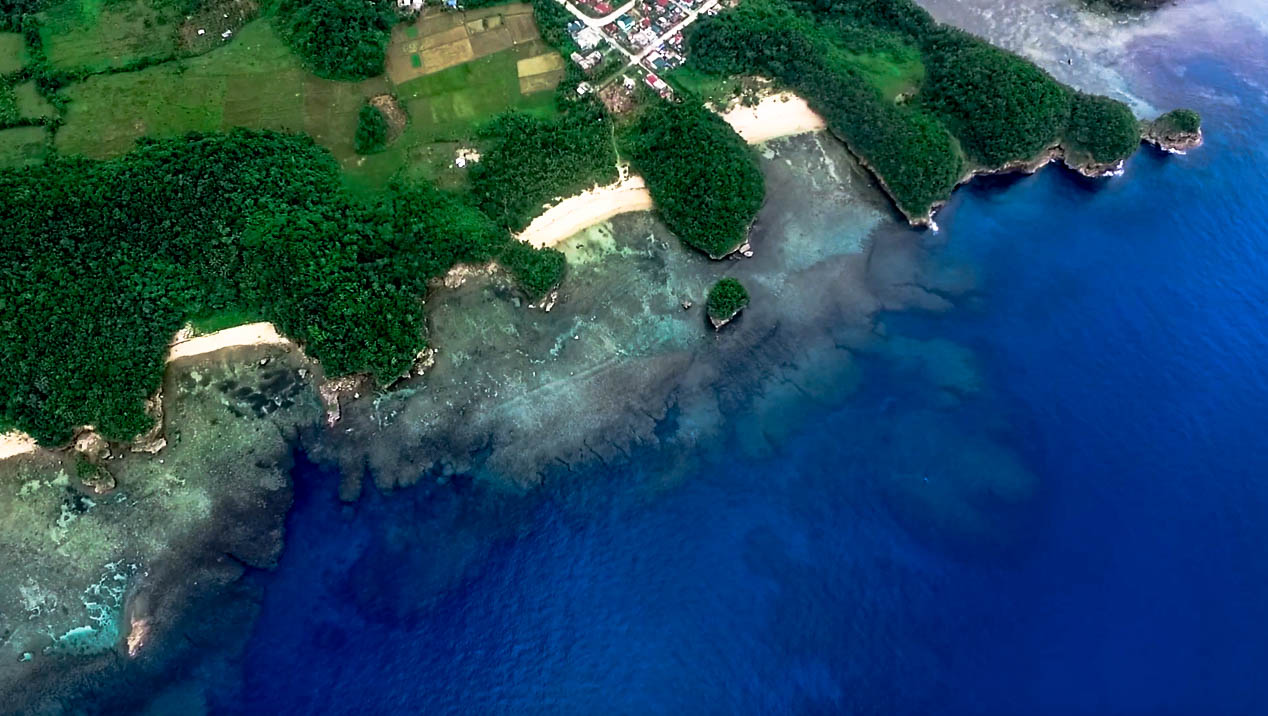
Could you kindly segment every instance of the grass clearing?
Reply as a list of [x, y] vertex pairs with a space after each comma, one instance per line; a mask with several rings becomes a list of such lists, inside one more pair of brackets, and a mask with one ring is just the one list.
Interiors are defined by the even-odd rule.
[[132, 72], [94, 76], [68, 87], [66, 121], [54, 139], [59, 152], [97, 157], [113, 156], [129, 151], [140, 136], [171, 137], [190, 131], [210, 131], [241, 127], [303, 131], [328, 148], [343, 165], [351, 188], [377, 192], [398, 170], [413, 176], [425, 176], [455, 187], [464, 182], [465, 173], [451, 167], [458, 144], [469, 144], [477, 126], [505, 110], [518, 109], [540, 116], [554, 115], [553, 89], [558, 79], [538, 93], [521, 94], [517, 61], [541, 55], [546, 47], [538, 40], [405, 82], [394, 89], [410, 120], [402, 133], [385, 151], [365, 158], [356, 154], [353, 144], [358, 110], [368, 98], [394, 91], [384, 77], [353, 83], [326, 80], [307, 73], [265, 20], [257, 20], [243, 27], [234, 42], [203, 55]]
[[210, 131], [239, 127], [262, 128], [309, 132], [342, 161], [351, 158], [356, 113], [364, 99], [387, 90], [382, 78], [355, 84], [323, 80], [306, 72], [265, 21], [256, 21], [243, 28], [235, 42], [207, 54], [134, 72], [93, 76], [64, 90], [70, 100], [65, 124], [57, 134], [56, 144], [59, 151], [103, 157], [125, 153], [140, 136], [169, 137], [193, 130]]
[[60, 70], [84, 67], [96, 70], [119, 67], [140, 59], [167, 57], [177, 50], [178, 30], [182, 18], [172, 9], [157, 9], [152, 0], [69, 0], [45, 11], [40, 31], [49, 63]]
[[698, 97], [703, 102], [723, 106], [743, 90], [743, 78], [718, 75], [703, 72], [689, 65], [684, 65], [666, 74], [664, 78], [684, 93]]
[[47, 133], [43, 127], [19, 127], [0, 131], [0, 168], [16, 168], [41, 162], [47, 150]]
[[17, 111], [19, 116], [25, 119], [36, 119], [55, 116], [56, 112], [54, 108], [37, 90], [34, 81], [28, 81], [13, 88]]
[[867, 82], [877, 88], [885, 98], [893, 100], [905, 95], [910, 96], [917, 92], [924, 80], [925, 69], [917, 49], [904, 46], [901, 51], [872, 54], [842, 53], [842, 59], [844, 64], [864, 78]]
[[26, 59], [26, 52], [23, 38], [20, 33], [14, 33], [2, 32], [0, 36], [0, 76], [15, 72], [24, 66]]

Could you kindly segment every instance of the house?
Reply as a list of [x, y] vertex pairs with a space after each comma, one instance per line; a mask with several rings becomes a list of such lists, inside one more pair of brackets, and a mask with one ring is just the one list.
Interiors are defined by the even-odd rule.
[[591, 27], [585, 27], [572, 37], [582, 51], [590, 51], [599, 45], [602, 41], [602, 36], [600, 32]]
[[398, 9], [405, 11], [418, 11], [422, 9], [424, 4], [424, 0], [397, 0]]

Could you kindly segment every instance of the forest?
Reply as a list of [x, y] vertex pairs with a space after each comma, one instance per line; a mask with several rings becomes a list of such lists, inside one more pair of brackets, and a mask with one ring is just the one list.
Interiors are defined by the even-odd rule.
[[737, 313], [748, 305], [750, 298], [746, 288], [736, 278], [726, 277], [716, 282], [711, 288], [708, 294], [706, 307], [708, 316], [716, 321], [726, 321], [734, 317]]
[[718, 259], [734, 251], [746, 241], [749, 229], [763, 203], [766, 185], [754, 152], [736, 132], [720, 117], [695, 102], [671, 103], [653, 98], [622, 138], [623, 149], [628, 153], [634, 169], [644, 177], [660, 218], [681, 241]]
[[93, 424], [109, 439], [127, 440], [150, 427], [142, 402], [159, 387], [169, 338], [188, 319], [230, 311], [260, 316], [303, 345], [331, 376], [366, 372], [385, 385], [407, 371], [426, 341], [422, 305], [428, 281], [460, 262], [502, 261], [531, 299], [538, 299], [558, 282], [563, 272], [563, 255], [522, 245], [473, 207], [426, 184], [396, 182], [373, 203], [355, 201], [342, 190], [339, 168], [329, 153], [302, 135], [236, 130], [226, 134], [196, 134], [165, 141], [144, 140], [128, 155], [104, 161], [55, 156], [43, 165], [0, 172], [0, 221], [6, 228], [0, 246], [0, 429], [18, 428], [49, 444], [65, 440], [76, 425]]
[[589, 189], [597, 184], [607, 184], [617, 180], [612, 121], [597, 99], [571, 99], [560, 90], [561, 115], [554, 119], [542, 119], [523, 113], [506, 113], [479, 130], [485, 149], [480, 161], [471, 167], [468, 177], [471, 189], [480, 208], [500, 225], [515, 231], [522, 229], [542, 211], [543, 204]]
[[[757, 74], [769, 76], [805, 97], [839, 137], [876, 173], [900, 209], [909, 217], [927, 216], [932, 207], [945, 200], [968, 168], [994, 169], [1012, 162], [1031, 160], [1047, 148], [1068, 142], [1107, 163], [1131, 156], [1141, 140], [1136, 123], [1122, 121], [1131, 111], [1116, 100], [1079, 95], [1028, 61], [958, 29], [941, 25], [911, 0], [750, 0], [692, 27], [688, 34], [690, 62], [703, 71], [722, 75]], [[888, 97], [869, 73], [870, 68], [899, 54], [895, 47], [917, 52], [925, 74], [916, 89]]]
[[356, 80], [377, 76], [383, 73], [391, 27], [398, 19], [392, 0], [280, 0], [277, 6], [275, 25], [280, 36], [312, 72], [327, 79]]

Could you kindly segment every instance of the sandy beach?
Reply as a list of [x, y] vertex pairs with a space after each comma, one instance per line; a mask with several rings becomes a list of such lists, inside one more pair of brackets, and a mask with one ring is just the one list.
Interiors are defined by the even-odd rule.
[[289, 339], [279, 334], [273, 325], [267, 322], [258, 322], [233, 327], [208, 334], [184, 338], [179, 337], [171, 345], [167, 358], [168, 362], [233, 347], [253, 345], [269, 345], [290, 343]]
[[[537, 217], [517, 238], [539, 248], [552, 246], [585, 229], [623, 213], [652, 210], [653, 203], [641, 177], [631, 176], [615, 184], [596, 188], [563, 200]], [[794, 94], [785, 92], [766, 96], [753, 107], [734, 105], [720, 114], [748, 144], [756, 144], [779, 138], [826, 129], [825, 121], [812, 110], [804, 100]]]
[[736, 104], [720, 114], [749, 144], [756, 144], [783, 137], [823, 130], [827, 127], [825, 121], [809, 107], [805, 100], [794, 94], [783, 92], [763, 97], [756, 106], [748, 107]]
[[651, 197], [642, 178], [638, 176], [630, 176], [615, 184], [595, 188], [563, 200], [550, 208], [533, 220], [516, 238], [539, 248], [551, 246], [587, 228], [623, 213], [651, 210], [653, 206]]

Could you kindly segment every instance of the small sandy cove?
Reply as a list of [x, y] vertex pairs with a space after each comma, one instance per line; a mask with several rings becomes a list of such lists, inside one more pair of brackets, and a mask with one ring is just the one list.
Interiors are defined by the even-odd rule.
[[[285, 344], [291, 342], [276, 331], [272, 323], [260, 322], [230, 328], [203, 335], [192, 336], [188, 327], [179, 332], [172, 343], [167, 358], [168, 362], [212, 352], [232, 347], [258, 345]], [[0, 435], [0, 460], [34, 452], [37, 448], [37, 442], [23, 432], [13, 431]]]
[[516, 238], [539, 248], [551, 246], [589, 227], [607, 220], [619, 214], [637, 211], [646, 211], [652, 208], [652, 200], [641, 177], [633, 175], [611, 185], [593, 188], [587, 191], [560, 201], [533, 220]]
[[[539, 248], [553, 246], [587, 228], [620, 214], [653, 209], [653, 204], [642, 177], [632, 175], [614, 184], [595, 188], [562, 200], [534, 219], [516, 238]], [[720, 116], [729, 123], [747, 143], [756, 144], [783, 137], [818, 131], [826, 127], [824, 120], [812, 110], [802, 98], [790, 93], [779, 93], [766, 96], [753, 107], [736, 105], [720, 112]]]
[[755, 106], [748, 107], [737, 104], [728, 108], [721, 115], [748, 144], [757, 144], [778, 138], [823, 130], [827, 127], [825, 121], [809, 107], [805, 100], [794, 94], [783, 92], [763, 97]]

